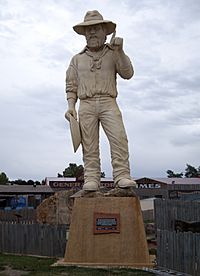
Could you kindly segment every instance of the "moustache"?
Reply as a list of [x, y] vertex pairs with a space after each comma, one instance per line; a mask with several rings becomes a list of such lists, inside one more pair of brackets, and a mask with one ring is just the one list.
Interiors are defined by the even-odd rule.
[[94, 38], [99, 38], [95, 35], [91, 35], [87, 38], [91, 39]]

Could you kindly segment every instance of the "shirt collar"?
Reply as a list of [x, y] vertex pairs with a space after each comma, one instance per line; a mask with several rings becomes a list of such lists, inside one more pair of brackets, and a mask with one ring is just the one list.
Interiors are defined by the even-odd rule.
[[[107, 43], [105, 44], [105, 48], [110, 48], [108, 49], [114, 50], [113, 46], [111, 44]], [[89, 49], [86, 45], [83, 50], [80, 52], [78, 53], [81, 54], [82, 54], [86, 52], [87, 51], [89, 51]]]

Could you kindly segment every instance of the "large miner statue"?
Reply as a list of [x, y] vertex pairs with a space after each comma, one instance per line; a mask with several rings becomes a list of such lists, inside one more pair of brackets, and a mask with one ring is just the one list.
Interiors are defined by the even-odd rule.
[[[136, 183], [130, 176], [128, 144], [121, 113], [116, 100], [117, 95], [116, 78], [117, 73], [124, 79], [130, 79], [133, 75], [134, 71], [130, 60], [123, 50], [123, 39], [115, 36], [116, 24], [111, 21], [104, 20], [102, 16], [97, 10], [87, 12], [82, 23], [78, 24], [73, 27], [74, 31], [80, 35], [86, 36], [86, 46], [82, 51], [73, 57], [66, 73], [66, 89], [68, 104], [68, 109], [65, 115], [68, 120], [72, 117], [77, 120], [77, 113], [75, 107], [78, 98], [80, 102], [79, 110], [78, 114], [81, 134], [81, 140], [83, 152], [84, 170], [84, 181], [83, 190], [88, 191], [97, 191], [99, 188], [101, 174], [99, 148], [99, 126], [102, 126], [109, 141], [110, 147], [115, 187], [123, 188], [135, 187]], [[106, 36], [113, 33], [110, 44], [106, 43]]]

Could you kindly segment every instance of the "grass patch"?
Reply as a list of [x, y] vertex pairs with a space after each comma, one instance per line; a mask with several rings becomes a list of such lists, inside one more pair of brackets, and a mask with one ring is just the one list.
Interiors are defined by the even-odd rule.
[[67, 275], [74, 276], [117, 276], [115, 275], [124, 276], [129, 276], [134, 275], [141, 276], [154, 275], [154, 274], [140, 270], [132, 269], [118, 269], [114, 268], [112, 269], [82, 268], [74, 266], [64, 266], [52, 267], [50, 266], [58, 260], [54, 258], [41, 258], [37, 257], [25, 256], [5, 254], [0, 254], [0, 270], [2, 271], [4, 266], [8, 266], [16, 270], [26, 271], [30, 272], [26, 275], [33, 276], [45, 276], [58, 275], [63, 276]]
[[56, 260], [56, 259], [43, 258], [39, 258], [28, 256], [13, 255], [7, 254], [0, 254], [0, 267], [5, 266], [9, 266], [17, 270], [21, 270], [28, 271], [26, 270], [35, 271], [39, 271], [40, 269], [48, 271], [50, 265], [57, 261]]

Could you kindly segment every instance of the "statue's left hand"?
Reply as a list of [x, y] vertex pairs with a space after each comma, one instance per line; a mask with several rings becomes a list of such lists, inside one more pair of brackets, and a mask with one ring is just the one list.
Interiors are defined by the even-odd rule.
[[70, 115], [74, 117], [75, 120], [77, 120], [77, 113], [75, 109], [76, 108], [69, 108], [65, 114], [65, 118], [69, 121], [70, 121]]

